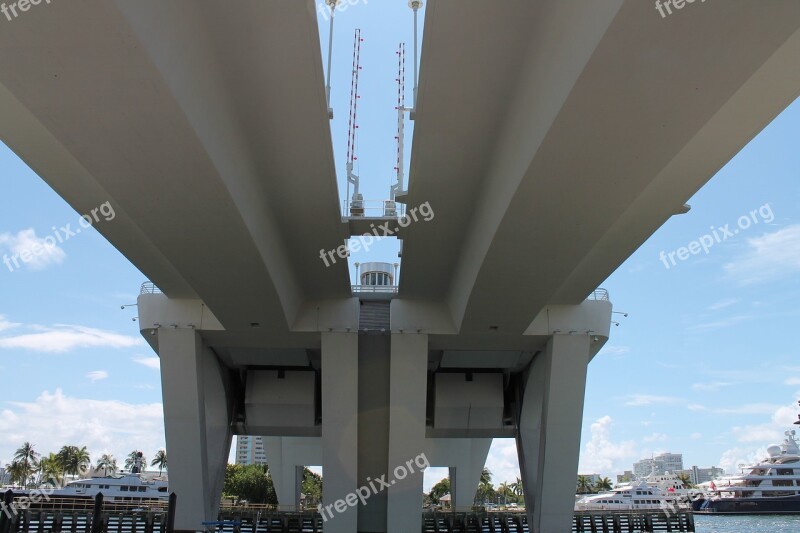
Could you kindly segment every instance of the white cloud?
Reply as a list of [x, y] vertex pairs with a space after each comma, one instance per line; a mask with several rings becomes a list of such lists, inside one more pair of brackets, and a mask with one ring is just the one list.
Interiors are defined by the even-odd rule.
[[493, 473], [492, 481], [496, 489], [504, 481], [510, 483], [515, 482], [520, 475], [519, 463], [515, 438], [497, 438], [493, 440], [486, 462], [486, 466]]
[[42, 270], [53, 264], [62, 264], [67, 255], [57, 244], [54, 236], [50, 235], [44, 238], [37, 237], [34, 228], [29, 228], [19, 232], [15, 235], [10, 233], [0, 233], [0, 244], [10, 256], [7, 263], [5, 256], [3, 260], [6, 267], [13, 271], [19, 268], [27, 267], [33, 270]]
[[754, 463], [767, 456], [766, 449], [764, 448], [757, 450], [750, 450], [736, 447], [725, 451], [722, 455], [719, 462], [719, 467], [724, 469], [728, 473], [739, 473], [739, 465], [746, 465]]
[[630, 347], [626, 346], [615, 346], [607, 345], [603, 347], [598, 355], [603, 356], [611, 356], [616, 358], [620, 358], [630, 352]]
[[143, 343], [142, 339], [135, 337], [123, 335], [108, 331], [76, 325], [56, 325], [52, 327], [30, 326], [37, 332], [0, 337], [0, 348], [13, 349], [23, 349], [41, 352], [67, 352], [76, 348], [94, 348], [98, 347], [119, 348], [135, 347]]
[[164, 446], [164, 433], [162, 405], [158, 403], [144, 404], [132, 404], [116, 401], [106, 401], [77, 398], [65, 395], [60, 389], [52, 393], [45, 391], [31, 403], [13, 402], [10, 408], [0, 411], [0, 458], [8, 460], [21, 443], [27, 441], [33, 442], [40, 453], [56, 452], [63, 446], [69, 444], [87, 446], [94, 461], [99, 454], [109, 452], [121, 460], [134, 448], [142, 449], [148, 457]]
[[152, 357], [139, 356], [133, 358], [133, 361], [137, 363], [153, 369], [160, 369], [160, 358], [156, 356]]
[[739, 324], [753, 318], [753, 315], [739, 315], [715, 321], [695, 325], [687, 328], [690, 331], [700, 331], [700, 332], [725, 328]]
[[800, 224], [795, 224], [764, 235], [747, 240], [748, 250], [743, 256], [732, 262], [723, 266], [727, 274], [742, 284], [751, 284], [771, 281], [800, 272]]
[[584, 472], [599, 473], [605, 475], [610, 475], [617, 471], [622, 471], [631, 464], [637, 455], [636, 444], [631, 441], [614, 442], [611, 438], [611, 428], [614, 420], [609, 416], [604, 416], [593, 423], [590, 428], [591, 437], [584, 447], [581, 453], [579, 471]]
[[727, 298], [714, 303], [710, 307], [709, 305], [709, 310], [715, 311], [729, 307], [738, 303], [740, 300], [736, 298]]
[[700, 404], [688, 404], [687, 408], [692, 411], [704, 411], [708, 409], [704, 406]]
[[98, 370], [96, 371], [89, 372], [86, 376], [90, 381], [95, 382], [107, 379], [109, 377], [109, 373], [104, 370]]
[[793, 377], [785, 380], [784, 383], [786, 385], [793, 386], [800, 385], [800, 377]]
[[640, 394], [636, 394], [624, 397], [626, 398], [625, 406], [644, 406], [658, 404], [678, 404], [682, 403], [682, 399], [674, 397]]
[[663, 442], [668, 439], [667, 435], [662, 433], [654, 433], [650, 435], [643, 438], [642, 442], [646, 443]]
[[770, 422], [754, 425], [739, 426], [732, 428], [732, 432], [739, 442], [748, 442], [760, 443], [764, 445], [777, 443], [783, 441], [783, 433], [787, 428], [791, 428], [796, 420], [797, 405], [793, 404], [786, 406], [770, 406], [767, 404], [752, 404], [743, 407], [748, 410], [741, 412], [744, 414], [764, 414], [768, 409], [772, 414]]
[[692, 385], [692, 389], [698, 391], [715, 392], [719, 390], [724, 387], [733, 385], [733, 383], [728, 382], [724, 382], [714, 381], [716, 382], [700, 383], [696, 383]]
[[703, 434], [698, 432], [697, 432], [690, 434], [690, 438], [693, 440], [699, 440], [703, 438]]
[[3, 331], [15, 328], [21, 325], [22, 324], [9, 322], [4, 315], [0, 315], [0, 331]]

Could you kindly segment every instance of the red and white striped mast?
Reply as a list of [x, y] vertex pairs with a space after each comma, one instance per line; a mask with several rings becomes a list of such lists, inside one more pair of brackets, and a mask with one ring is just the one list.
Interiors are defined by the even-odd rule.
[[359, 73], [361, 69], [360, 62], [360, 52], [362, 39], [360, 29], [355, 30], [351, 86], [346, 165], [347, 177], [347, 196], [350, 197], [349, 188], [352, 183], [354, 189], [352, 197], [350, 201], [350, 212], [351, 216], [364, 216], [364, 210], [363, 197], [359, 191], [359, 176], [354, 173], [354, 161], [358, 159], [355, 154], [358, 124], [358, 101], [360, 97], [358, 93]]

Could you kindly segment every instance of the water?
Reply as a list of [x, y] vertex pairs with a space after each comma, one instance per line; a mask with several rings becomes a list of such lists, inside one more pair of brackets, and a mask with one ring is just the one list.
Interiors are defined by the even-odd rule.
[[800, 516], [717, 516], [695, 515], [696, 533], [800, 533]]

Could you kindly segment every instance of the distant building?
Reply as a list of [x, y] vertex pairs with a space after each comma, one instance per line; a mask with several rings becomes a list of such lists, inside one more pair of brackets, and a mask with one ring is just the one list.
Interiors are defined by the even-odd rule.
[[619, 474], [616, 476], [617, 484], [628, 483], [633, 481], [634, 479], [634, 475], [633, 471], [627, 470], [622, 474], [620, 476]]
[[6, 468], [0, 468], [0, 486], [10, 485], [11, 483], [11, 477], [9, 473], [4, 469]]
[[652, 458], [643, 459], [633, 464], [633, 470], [634, 475], [641, 478], [646, 477], [651, 474], [662, 475], [668, 472], [676, 473], [675, 472], [684, 470], [682, 454], [663, 453]]
[[724, 470], [718, 467], [704, 468], [698, 468], [697, 466], [693, 466], [689, 469], [677, 471], [674, 474], [684, 474], [688, 476], [692, 484], [697, 485], [710, 481], [724, 474]]
[[591, 485], [595, 485], [598, 481], [602, 479], [602, 476], [599, 474], [579, 474], [579, 476], [583, 476], [583, 477], [587, 478]]
[[267, 460], [264, 448], [263, 437], [259, 436], [241, 436], [237, 436], [236, 457], [236, 464], [248, 465], [253, 464], [266, 464]]

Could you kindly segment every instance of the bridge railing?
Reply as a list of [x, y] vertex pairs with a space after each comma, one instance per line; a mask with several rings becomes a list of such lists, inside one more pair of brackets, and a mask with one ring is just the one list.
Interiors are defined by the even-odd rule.
[[147, 294], [161, 294], [162, 292], [154, 283], [147, 281], [142, 284], [140, 290], [140, 295]]
[[398, 286], [378, 285], [352, 285], [352, 292], [355, 293], [390, 294], [398, 294]]
[[[374, 200], [370, 199], [361, 201], [360, 206], [351, 206], [349, 200], [345, 200], [342, 204], [342, 215], [346, 218], [389, 218], [396, 219], [405, 215], [406, 205], [398, 202], [394, 203], [394, 215], [390, 210], [391, 204], [387, 205], [388, 200]], [[351, 207], [356, 207], [352, 212]]]
[[609, 294], [607, 290], [602, 288], [598, 288], [589, 295], [588, 300], [593, 301], [610, 301]]

